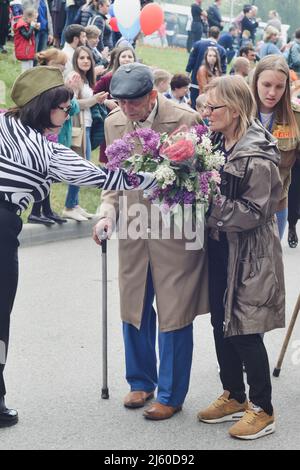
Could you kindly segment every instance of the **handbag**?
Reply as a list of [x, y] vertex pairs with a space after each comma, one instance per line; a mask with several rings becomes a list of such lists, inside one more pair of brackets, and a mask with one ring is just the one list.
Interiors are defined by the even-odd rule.
[[105, 141], [104, 126], [104, 121], [108, 114], [106, 107], [97, 103], [90, 108], [92, 117], [91, 138], [91, 145], [92, 151], [98, 147]]
[[80, 113], [73, 116], [72, 119], [72, 138], [71, 149], [76, 153], [84, 158], [85, 158], [85, 152], [86, 148], [85, 139], [85, 131], [83, 123], [83, 119], [82, 112], [80, 112]]

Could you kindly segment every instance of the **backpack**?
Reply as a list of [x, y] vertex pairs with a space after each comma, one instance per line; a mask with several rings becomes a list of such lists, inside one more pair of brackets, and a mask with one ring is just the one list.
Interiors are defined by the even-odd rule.
[[95, 16], [91, 16], [88, 21], [86, 26], [90, 26], [95, 25], [95, 23], [98, 18], [102, 19], [103, 18], [99, 15], [93, 15]]

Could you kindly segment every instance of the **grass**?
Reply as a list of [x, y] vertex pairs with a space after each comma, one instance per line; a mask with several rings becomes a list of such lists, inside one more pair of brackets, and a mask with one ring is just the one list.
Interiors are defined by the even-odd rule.
[[[184, 49], [174, 48], [161, 48], [139, 45], [136, 50], [138, 58], [145, 64], [165, 69], [172, 73], [183, 72], [186, 66], [188, 55]], [[8, 45], [9, 54], [0, 54], [0, 107], [7, 108], [14, 105], [9, 95], [15, 78], [20, 74], [20, 64], [15, 59], [13, 55], [13, 46], [10, 42]], [[100, 190], [93, 188], [80, 188], [80, 205], [85, 208], [88, 212], [95, 212], [99, 204], [100, 196]], [[62, 183], [52, 185], [51, 194], [51, 205], [54, 211], [60, 213], [63, 209], [68, 186]], [[95, 150], [92, 156], [92, 161], [97, 164], [99, 151]], [[25, 223], [30, 212], [30, 208], [22, 214], [22, 218]]]

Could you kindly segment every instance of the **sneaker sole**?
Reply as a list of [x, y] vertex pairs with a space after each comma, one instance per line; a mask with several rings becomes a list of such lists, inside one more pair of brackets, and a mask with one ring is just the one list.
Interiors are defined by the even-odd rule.
[[266, 436], [275, 432], [275, 423], [273, 423], [269, 425], [262, 430], [255, 434], [251, 435], [243, 436], [235, 435], [231, 436], [233, 437], [244, 440], [253, 440]]
[[223, 416], [222, 418], [210, 419], [205, 419], [198, 417], [198, 420], [202, 422], [210, 424], [214, 424], [226, 422], [236, 421], [240, 420], [243, 416], [245, 412], [246, 411], [241, 411], [243, 412], [239, 412], [229, 415]]

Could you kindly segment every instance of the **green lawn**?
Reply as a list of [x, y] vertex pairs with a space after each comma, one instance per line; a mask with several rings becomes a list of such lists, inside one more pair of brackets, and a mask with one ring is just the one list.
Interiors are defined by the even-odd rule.
[[[184, 72], [186, 66], [188, 55], [184, 49], [172, 48], [158, 48], [146, 46], [138, 46], [136, 51], [138, 57], [143, 63], [160, 68], [164, 68], [172, 73], [180, 72]], [[0, 101], [2, 99], [1, 92], [4, 82], [5, 88], [5, 102], [0, 103], [0, 107], [5, 108], [13, 105], [10, 95], [10, 91], [14, 81], [20, 72], [20, 65], [14, 58], [12, 52], [13, 49], [12, 44], [8, 44], [9, 54], [0, 54], [0, 80], [2, 87], [0, 82]], [[81, 188], [80, 193], [80, 205], [85, 208], [88, 212], [95, 212], [99, 203], [100, 191], [92, 188]], [[67, 186], [63, 183], [53, 185], [51, 192], [51, 202], [53, 210], [60, 213], [63, 208], [66, 195]], [[98, 156], [99, 152], [97, 149], [93, 154], [92, 160], [98, 164]], [[22, 214], [23, 221], [26, 222], [29, 210]]]

